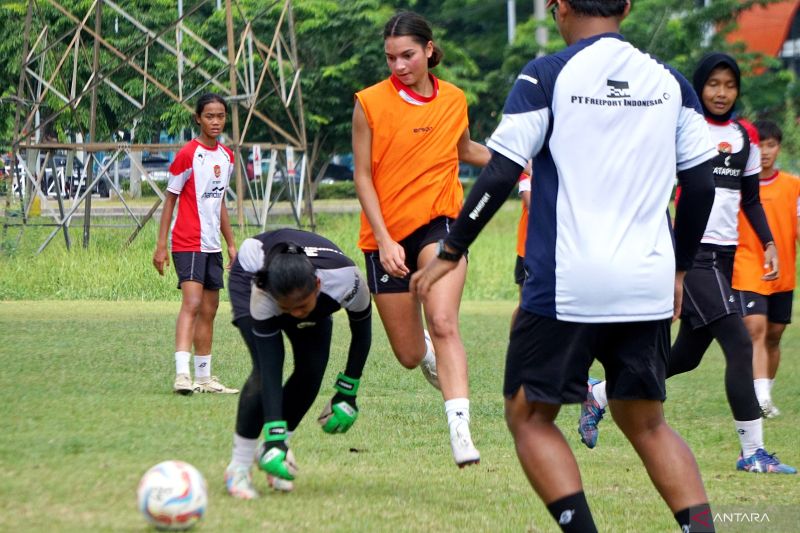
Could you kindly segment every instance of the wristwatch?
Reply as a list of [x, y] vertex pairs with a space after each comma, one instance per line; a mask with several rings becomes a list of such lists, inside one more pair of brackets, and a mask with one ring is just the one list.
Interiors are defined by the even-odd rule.
[[446, 261], [455, 262], [459, 261], [463, 254], [459, 252], [448, 252], [445, 248], [445, 244], [444, 239], [440, 239], [437, 243], [436, 249], [435, 253], [437, 258], [441, 259]]

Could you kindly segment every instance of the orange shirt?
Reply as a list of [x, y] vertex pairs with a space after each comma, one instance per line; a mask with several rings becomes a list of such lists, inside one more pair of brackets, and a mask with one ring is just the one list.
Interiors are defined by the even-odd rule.
[[[457, 142], [468, 125], [466, 98], [462, 91], [453, 85], [431, 76], [434, 86], [434, 95], [430, 98], [421, 97], [391, 77], [357, 93], [356, 97], [361, 105], [372, 133], [371, 156], [372, 178], [386, 227], [393, 240], [400, 241], [438, 216], [457, 217], [462, 204], [463, 190], [458, 178], [458, 159]], [[358, 247], [364, 251], [376, 251], [378, 247], [370, 224], [362, 211], [360, 233]]]
[[[523, 200], [522, 205], [522, 210], [517, 231], [517, 256], [524, 258], [525, 256], [525, 248], [527, 235], [528, 217], [528, 210]], [[520, 197], [524, 191], [531, 192], [531, 177], [524, 174], [524, 173], [520, 175], [519, 182], [519, 191]]]
[[740, 209], [739, 216], [739, 242], [735, 256], [733, 279], [733, 288], [765, 295], [794, 290], [796, 281], [796, 247], [799, 200], [800, 200], [800, 178], [791, 175], [781, 171], [766, 179], [761, 179], [760, 190], [760, 197], [777, 250], [780, 272], [779, 278], [774, 281], [764, 281], [759, 278], [765, 274], [763, 245]]

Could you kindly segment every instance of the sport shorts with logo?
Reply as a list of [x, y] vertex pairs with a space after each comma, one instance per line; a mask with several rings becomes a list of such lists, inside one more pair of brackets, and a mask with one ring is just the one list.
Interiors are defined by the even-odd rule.
[[370, 251], [364, 252], [369, 290], [372, 294], [395, 293], [409, 292], [411, 274], [418, 270], [418, 259], [420, 251], [426, 246], [446, 237], [449, 233], [453, 219], [446, 217], [437, 217], [427, 224], [419, 228], [399, 243], [405, 250], [405, 264], [410, 273], [402, 278], [393, 277], [384, 270], [381, 264], [379, 251]]
[[670, 319], [635, 322], [593, 323], [569, 322], [531, 313], [521, 307], [512, 328], [507, 354], [503, 393], [508, 399], [523, 388], [527, 401], [555, 404], [581, 403], [585, 400], [589, 368], [596, 359], [604, 366], [607, 383], [608, 398], [623, 400], [645, 399], [663, 401], [666, 397], [665, 381], [667, 360], [670, 352]]
[[769, 322], [781, 324], [787, 324], [791, 323], [793, 296], [793, 291], [787, 291], [764, 295], [758, 293], [747, 291], [736, 291], [742, 316], [766, 315]]
[[705, 326], [725, 316], [740, 313], [740, 308], [736, 295], [731, 285], [735, 247], [730, 247], [731, 251], [725, 250], [721, 247], [707, 244], [701, 244], [693, 263], [684, 280], [684, 289], [681, 319], [687, 321], [693, 329]]
[[172, 252], [173, 263], [178, 277], [178, 290], [184, 281], [194, 281], [202, 284], [204, 289], [213, 290], [218, 290], [224, 288], [223, 273], [223, 258], [221, 252], [205, 253], [207, 252]]

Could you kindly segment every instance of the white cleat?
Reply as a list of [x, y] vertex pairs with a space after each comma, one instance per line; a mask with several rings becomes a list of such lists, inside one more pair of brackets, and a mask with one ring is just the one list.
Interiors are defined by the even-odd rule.
[[454, 422], [450, 429], [452, 451], [456, 465], [460, 468], [480, 462], [480, 453], [475, 447], [472, 441], [468, 421], [464, 420]]
[[771, 419], [776, 417], [780, 415], [780, 411], [773, 403], [770, 398], [759, 405], [761, 412], [763, 418]]
[[249, 467], [230, 464], [225, 471], [225, 483], [228, 494], [235, 498], [247, 500], [258, 498], [258, 493], [253, 485], [251, 472]]
[[438, 390], [442, 390], [441, 389], [438, 379], [438, 375], [435, 355], [433, 355], [434, 350], [430, 336], [427, 330], [424, 330], [425, 341], [427, 346], [430, 348], [430, 353], [426, 352], [426, 355], [421, 362], [419, 366], [424, 376], [431, 385]]
[[235, 394], [239, 393], [239, 389], [231, 388], [225, 386], [220, 382], [216, 376], [212, 376], [210, 379], [203, 381], [196, 381], [194, 384], [194, 392], [205, 393], [228, 394]]
[[176, 374], [175, 380], [173, 386], [173, 392], [177, 394], [184, 395], [191, 395], [194, 390], [194, 386], [190, 377], [189, 374], [182, 374]]

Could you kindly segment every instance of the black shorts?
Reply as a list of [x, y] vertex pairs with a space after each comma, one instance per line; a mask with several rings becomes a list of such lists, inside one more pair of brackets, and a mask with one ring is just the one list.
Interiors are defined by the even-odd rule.
[[666, 397], [665, 385], [667, 361], [670, 350], [670, 319], [651, 321], [615, 323], [583, 323], [567, 322], [531, 313], [521, 308], [512, 328], [507, 355], [504, 382], [504, 395], [510, 398], [523, 386], [527, 400], [551, 404], [581, 403], [585, 400], [589, 368], [595, 359], [601, 362], [605, 370], [608, 398], [623, 400], [643, 399], [664, 401]]
[[172, 252], [172, 258], [175, 269], [178, 276], [178, 289], [181, 289], [181, 283], [185, 281], [194, 281], [202, 284], [205, 290], [218, 290], [224, 288], [223, 275], [223, 258], [221, 252], [210, 253], [200, 252]]
[[705, 326], [725, 316], [739, 313], [739, 305], [736, 294], [731, 285], [734, 257], [733, 252], [715, 250], [702, 245], [695, 257], [693, 265], [687, 273], [685, 278], [681, 319], [686, 321], [694, 329]]
[[524, 267], [524, 258], [517, 255], [514, 270], [514, 277], [516, 285], [522, 286], [527, 278], [527, 273]]
[[454, 219], [446, 217], [438, 217], [416, 230], [407, 237], [399, 242], [405, 252], [405, 265], [409, 270], [409, 274], [403, 278], [394, 277], [385, 272], [380, 262], [379, 251], [364, 251], [368, 285], [372, 294], [395, 293], [409, 292], [411, 274], [418, 270], [418, 257], [421, 250], [426, 246], [447, 237]]
[[783, 324], [787, 324], [791, 323], [793, 300], [793, 291], [789, 291], [774, 293], [770, 295], [763, 295], [758, 293], [746, 291], [736, 291], [742, 316], [761, 315], [766, 315], [769, 322]]

